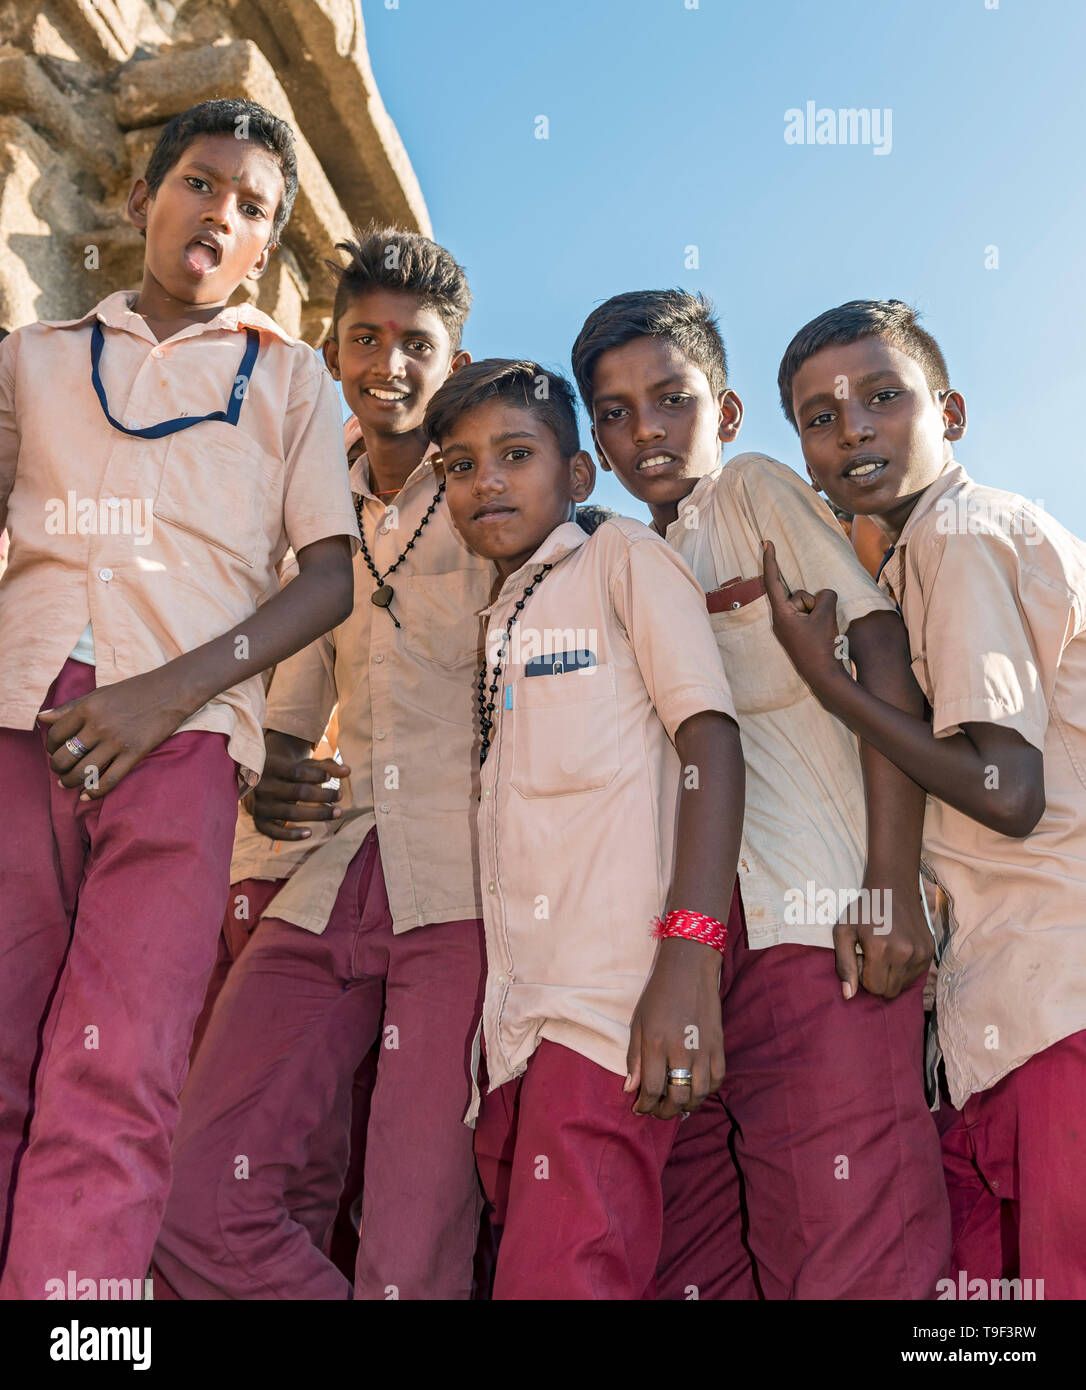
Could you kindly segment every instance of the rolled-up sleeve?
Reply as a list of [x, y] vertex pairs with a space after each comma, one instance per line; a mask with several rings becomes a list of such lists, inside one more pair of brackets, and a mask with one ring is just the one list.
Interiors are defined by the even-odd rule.
[[304, 365], [295, 371], [284, 420], [284, 447], [286, 466], [284, 521], [287, 538], [295, 553], [317, 541], [340, 534], [351, 538], [352, 554], [359, 548], [359, 533], [351, 493], [339, 402], [332, 380], [307, 347], [297, 351], [308, 353], [311, 360], [301, 359]]
[[706, 609], [704, 595], [684, 561], [664, 542], [649, 536], [629, 544], [624, 561], [618, 565], [611, 583], [611, 597], [616, 613], [630, 641], [651, 701], [672, 742], [681, 723], [699, 712], [717, 711], [738, 722], [728, 682]]

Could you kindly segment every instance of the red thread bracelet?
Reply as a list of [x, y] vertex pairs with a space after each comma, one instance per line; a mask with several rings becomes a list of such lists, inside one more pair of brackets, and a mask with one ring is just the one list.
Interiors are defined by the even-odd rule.
[[696, 912], [680, 910], [669, 912], [665, 920], [655, 918], [652, 935], [657, 939], [678, 938], [693, 940], [710, 946], [723, 953], [727, 937], [727, 930], [724, 924], [716, 919]]

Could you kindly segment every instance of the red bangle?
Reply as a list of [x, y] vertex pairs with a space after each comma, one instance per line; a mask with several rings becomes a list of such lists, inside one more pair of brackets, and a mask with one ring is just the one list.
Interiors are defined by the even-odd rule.
[[662, 939], [675, 937], [697, 941], [710, 946], [723, 953], [727, 937], [727, 930], [724, 924], [709, 916], [690, 911], [670, 911], [665, 920], [655, 919], [652, 933], [655, 938]]

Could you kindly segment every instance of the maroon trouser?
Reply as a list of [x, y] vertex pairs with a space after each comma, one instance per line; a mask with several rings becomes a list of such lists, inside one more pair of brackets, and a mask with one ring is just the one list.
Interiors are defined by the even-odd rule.
[[[966, 1280], [1030, 1279], [1032, 1298], [1086, 1300], [1086, 1031], [1077, 1032], [1034, 1055], [989, 1089], [969, 1096], [954, 1125], [943, 1134], [943, 1156], [950, 1199], [954, 1238], [950, 1274], [957, 1285], [962, 1271]], [[1038, 1281], [1043, 1281], [1043, 1295], [1037, 1292]]]
[[[0, 921], [0, 1166], [8, 1240], [0, 1298], [40, 1299], [49, 1279], [143, 1279], [170, 1185], [169, 1149], [193, 1028], [214, 956], [226, 893], [237, 806], [236, 770], [221, 734], [188, 731], [164, 741], [103, 798], [79, 803], [79, 789], [63, 789], [49, 766], [43, 725], [27, 732], [0, 728], [0, 781], [11, 799], [0, 855], [3, 904]], [[46, 707], [55, 707], [94, 690], [94, 667], [68, 660], [47, 696]]]
[[155, 1255], [155, 1296], [184, 1298], [347, 1299], [352, 1287], [325, 1254], [348, 1160], [353, 1081], [357, 1068], [379, 1034], [383, 1037], [366, 1144], [362, 1225], [354, 1288], [361, 1299], [469, 1297], [480, 1202], [470, 1129], [461, 1122], [471, 1099], [470, 1062], [484, 979], [481, 922], [462, 920], [393, 933], [375, 831], [351, 861], [323, 934], [265, 916], [227, 978], [190, 1075], [174, 1146], [174, 1184]]
[[945, 1270], [949, 1251], [949, 1218], [936, 1129], [925, 1100], [922, 1075], [923, 979], [892, 1002], [861, 992], [850, 1001], [843, 1000], [831, 950], [786, 944], [754, 951], [747, 944], [745, 923], [733, 904], [722, 982], [726, 1079], [722, 1089], [681, 1125], [664, 1178], [666, 1199], [664, 1239], [658, 1278], [661, 1299], [929, 1299]]
[[201, 1009], [194, 1028], [190, 1060], [194, 1059], [207, 1027], [212, 1011], [229, 973], [247, 944], [259, 920], [286, 880], [245, 879], [231, 885], [218, 942], [216, 956]]
[[[323, 1208], [326, 1198], [323, 1182], [319, 1180], [313, 1200], [306, 1201], [301, 1195], [308, 1186], [305, 1173], [297, 1177], [298, 1209], [308, 1212], [314, 1225], [311, 1234], [316, 1244], [348, 1278], [353, 1276], [357, 1256], [359, 1219], [351, 1210], [361, 1203], [366, 1134], [377, 1069], [378, 1050], [375, 1044], [360, 1065], [354, 1077], [349, 1159], [334, 1230], [326, 1227]], [[220, 993], [232, 968], [251, 939], [254, 929], [287, 879], [250, 879], [239, 880], [231, 885], [218, 946], [217, 955], [193, 1037], [190, 1060], [194, 1060]], [[312, 1145], [318, 1155], [324, 1147], [318, 1135]]]
[[624, 1079], [560, 1044], [542, 1040], [523, 1074], [485, 1095], [476, 1129], [476, 1156], [486, 1195], [495, 1208], [493, 1223], [502, 1228], [493, 1289], [494, 1300], [637, 1300], [654, 1297], [654, 1272], [660, 1246], [663, 1211], [661, 1177], [679, 1122], [638, 1115], [631, 1110], [636, 1096], [622, 1092]]

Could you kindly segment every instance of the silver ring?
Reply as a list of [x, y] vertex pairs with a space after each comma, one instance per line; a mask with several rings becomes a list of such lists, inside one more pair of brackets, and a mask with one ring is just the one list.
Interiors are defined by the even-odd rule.
[[687, 1069], [668, 1069], [667, 1074], [667, 1081], [669, 1085], [688, 1086], [692, 1085], [692, 1071]]
[[80, 758], [87, 754], [90, 750], [81, 742], [77, 736], [73, 736], [65, 740], [64, 745], [73, 756]]

